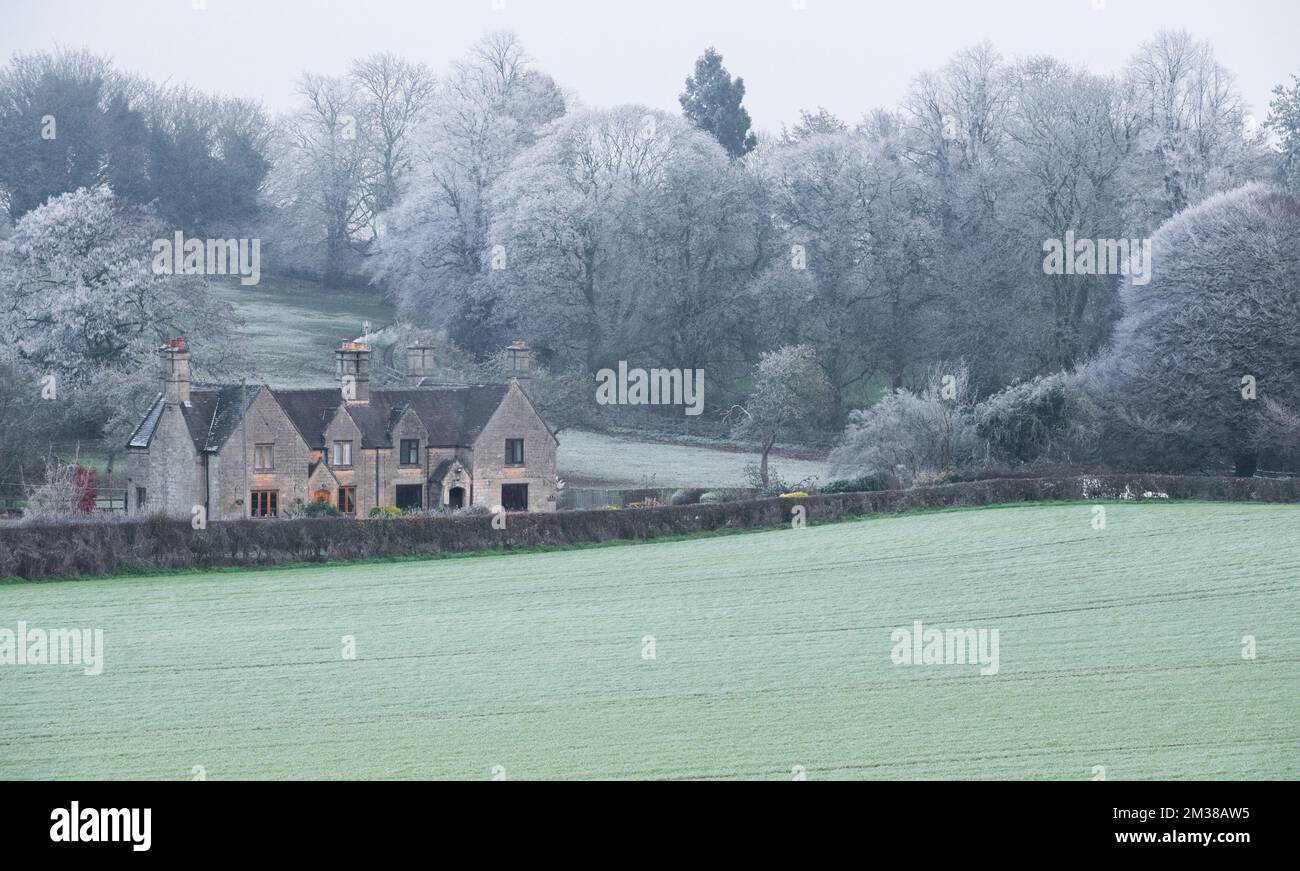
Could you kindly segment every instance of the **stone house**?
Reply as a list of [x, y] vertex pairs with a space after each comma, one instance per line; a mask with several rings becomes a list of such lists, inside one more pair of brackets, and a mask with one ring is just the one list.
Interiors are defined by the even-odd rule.
[[159, 352], [162, 360], [162, 390], [127, 443], [129, 514], [164, 513], [189, 516], [201, 505], [212, 520], [282, 516], [288, 508], [324, 499], [348, 515], [365, 516], [375, 507], [417, 508], [482, 506], [513, 511], [555, 511], [557, 438], [528, 398], [526, 388], [532, 356], [523, 342], [511, 344], [512, 377], [504, 384], [451, 386], [434, 383], [425, 370], [433, 357], [425, 347], [408, 349], [408, 385], [397, 389], [370, 388], [370, 350], [361, 342], [343, 342], [335, 352], [336, 386], [316, 389], [275, 389], [265, 385], [191, 385], [189, 350], [183, 339], [169, 339]]

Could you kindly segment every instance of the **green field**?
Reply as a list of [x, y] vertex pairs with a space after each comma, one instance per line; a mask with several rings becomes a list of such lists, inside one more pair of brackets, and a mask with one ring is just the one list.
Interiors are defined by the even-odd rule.
[[[428, 561], [0, 586], [0, 627], [103, 627], [105, 673], [87, 677], [75, 666], [0, 666], [0, 778], [185, 778], [200, 765], [209, 778], [489, 778], [500, 765], [508, 778], [788, 778], [800, 765], [810, 778], [1030, 778], [1086, 780], [1102, 765], [1108, 778], [1300, 778], [1300, 507], [1280, 504], [1109, 504], [1106, 529], [1092, 529], [1090, 505], [1066, 505], [938, 512], [682, 541]], [[1000, 672], [980, 677], [976, 665], [892, 665], [890, 631], [919, 619], [936, 627], [983, 627], [1000, 632]], [[1257, 659], [1242, 659], [1242, 636], [1257, 638]], [[344, 635], [356, 637], [356, 659], [340, 654]], [[655, 637], [655, 659], [641, 656], [647, 635]]]

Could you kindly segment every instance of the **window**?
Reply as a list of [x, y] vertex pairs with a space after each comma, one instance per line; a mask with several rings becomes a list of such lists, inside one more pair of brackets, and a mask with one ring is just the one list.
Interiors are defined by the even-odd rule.
[[274, 469], [273, 444], [257, 444], [255, 447], [255, 470], [269, 470]]
[[403, 465], [419, 465], [419, 439], [400, 439], [400, 463]]
[[501, 507], [507, 511], [528, 511], [528, 484], [503, 484], [501, 490]]
[[411, 485], [397, 485], [395, 489], [395, 503], [396, 507], [403, 510], [418, 509], [422, 507], [423, 497], [423, 485], [415, 484]]
[[146, 504], [146, 488], [142, 487], [136, 487], [136, 507], [138, 511], [144, 508]]
[[342, 513], [349, 514], [354, 514], [356, 510], [355, 503], [355, 492], [356, 488], [352, 486], [340, 487], [338, 494], [338, 508]]
[[352, 464], [352, 441], [335, 441], [333, 444], [333, 459], [332, 466], [337, 467], [350, 467]]
[[277, 517], [278, 501], [278, 491], [270, 490], [256, 490], [250, 492], [250, 517]]
[[524, 439], [507, 439], [505, 443], [505, 465], [524, 465]]

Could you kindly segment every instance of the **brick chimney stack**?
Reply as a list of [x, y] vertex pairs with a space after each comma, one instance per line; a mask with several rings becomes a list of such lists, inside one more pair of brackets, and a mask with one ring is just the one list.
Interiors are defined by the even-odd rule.
[[434, 346], [424, 344], [415, 344], [407, 347], [407, 363], [406, 368], [408, 384], [412, 386], [418, 386], [423, 378], [434, 377], [438, 372]]
[[532, 352], [528, 344], [523, 340], [515, 340], [507, 348], [507, 377], [521, 381], [527, 381], [531, 375], [532, 365]]
[[172, 405], [187, 405], [190, 401], [190, 356], [185, 340], [181, 338], [167, 338], [159, 351], [162, 362], [162, 374], [164, 401]]
[[340, 344], [335, 353], [336, 359], [336, 374], [344, 399], [350, 402], [369, 402], [369, 392], [370, 351], [364, 342], [354, 341], [345, 341]]

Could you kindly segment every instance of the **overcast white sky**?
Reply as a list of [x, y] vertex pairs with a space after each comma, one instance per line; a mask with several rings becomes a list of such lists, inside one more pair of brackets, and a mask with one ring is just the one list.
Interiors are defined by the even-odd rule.
[[796, 119], [799, 109], [823, 105], [851, 122], [871, 107], [895, 105], [916, 73], [941, 66], [954, 52], [987, 37], [1008, 57], [1048, 53], [1100, 72], [1116, 71], [1141, 43], [1162, 27], [1184, 28], [1211, 41], [1220, 60], [1233, 70], [1253, 111], [1263, 118], [1271, 88], [1300, 69], [1300, 0], [904, 0], [893, 2], [827, 0], [407, 0], [206, 0], [206, 10], [194, 10], [195, 0], [0, 0], [0, 55], [6, 60], [13, 51], [84, 46], [113, 56], [121, 68], [222, 93], [260, 98], [274, 111], [291, 105], [293, 84], [304, 69], [338, 74], [352, 58], [383, 49], [426, 62], [438, 73], [488, 30], [514, 29], [540, 67], [593, 106], [639, 103], [671, 111], [694, 60], [709, 44], [719, 48], [731, 73], [744, 77], [755, 127], [773, 130]]

